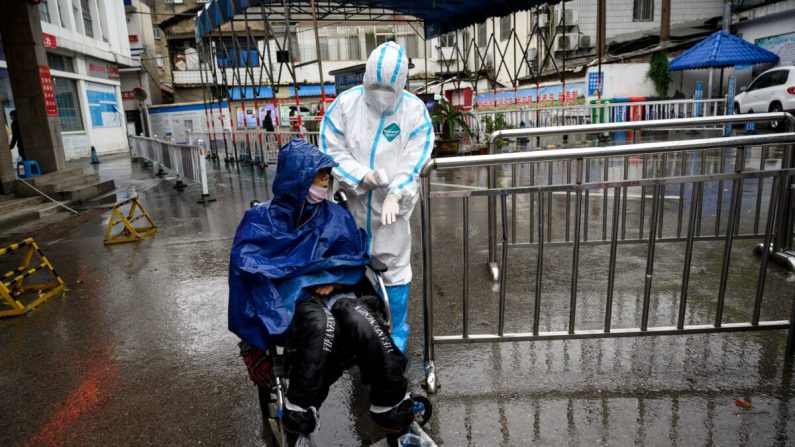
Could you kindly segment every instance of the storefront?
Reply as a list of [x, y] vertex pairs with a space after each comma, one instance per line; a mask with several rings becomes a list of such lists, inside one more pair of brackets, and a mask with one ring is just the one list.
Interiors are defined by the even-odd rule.
[[[57, 40], [51, 36], [47, 55], [60, 125], [66, 160], [89, 157], [92, 145], [100, 155], [128, 151], [126, 135], [125, 119], [122, 108], [120, 84], [118, 67], [113, 63], [63, 50], [57, 49]], [[10, 123], [9, 114], [15, 107], [14, 99], [6, 68], [5, 56], [0, 40], [0, 104], [8, 122]]]

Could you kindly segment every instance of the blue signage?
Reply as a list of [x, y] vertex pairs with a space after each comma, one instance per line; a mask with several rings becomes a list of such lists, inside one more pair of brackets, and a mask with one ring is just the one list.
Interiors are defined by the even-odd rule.
[[588, 77], [588, 96], [597, 96], [597, 89], [600, 95], [604, 90], [604, 72], [601, 72], [602, 84], [600, 87], [600, 78], [599, 73], [591, 72]]

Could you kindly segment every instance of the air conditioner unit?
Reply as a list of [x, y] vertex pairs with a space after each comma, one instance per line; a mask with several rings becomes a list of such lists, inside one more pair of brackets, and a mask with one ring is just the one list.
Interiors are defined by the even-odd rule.
[[577, 10], [570, 9], [566, 9], [564, 14], [564, 12], [559, 10], [558, 15], [559, 19], [558, 21], [558, 25], [564, 25], [564, 17], [565, 19], [565, 26], [572, 26], [577, 24], [578, 17]]
[[591, 36], [586, 35], [582, 35], [579, 40], [579, 44], [580, 48], [592, 48], [593, 46], [592, 40]]
[[535, 61], [537, 58], [538, 53], [537, 48], [536, 48], [530, 47], [532, 48], [528, 48], [526, 52], [526, 56], [528, 61]]
[[577, 49], [578, 45], [578, 40], [577, 36], [558, 36], [556, 40], [555, 51], [564, 51]]

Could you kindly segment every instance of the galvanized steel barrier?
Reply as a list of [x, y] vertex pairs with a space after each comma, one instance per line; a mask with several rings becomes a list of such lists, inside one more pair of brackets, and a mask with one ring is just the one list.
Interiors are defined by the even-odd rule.
[[689, 99], [654, 101], [562, 105], [553, 107], [527, 107], [498, 110], [500, 109], [473, 112], [473, 117], [468, 123], [473, 131], [478, 131], [481, 137], [484, 136], [481, 124], [484, 117], [489, 116], [493, 119], [500, 113], [507, 123], [517, 129], [523, 121], [527, 127], [569, 126], [573, 125], [617, 123], [703, 117], [722, 116], [726, 114], [725, 98], [701, 100]]
[[178, 186], [183, 178], [200, 184], [202, 190], [201, 194], [203, 199], [209, 197], [209, 189], [206, 165], [206, 154], [204, 144], [200, 139], [196, 145], [179, 144], [142, 136], [130, 136], [131, 154], [134, 158], [142, 158], [157, 164], [162, 168], [172, 171], [177, 175]]
[[[736, 115], [614, 123], [591, 125], [558, 126], [527, 129], [509, 129], [496, 132], [491, 136], [489, 143], [489, 153], [494, 154], [497, 150], [496, 143], [499, 138], [507, 139], [601, 133], [606, 132], [633, 131], [632, 140], [636, 141], [637, 131], [647, 130], [680, 129], [690, 129], [720, 127], [729, 124], [739, 124], [778, 121], [793, 121], [792, 114], [780, 113], [771, 113]], [[644, 154], [642, 158], [642, 176], [660, 171], [659, 175], [688, 175], [688, 169], [691, 162], [686, 155], [678, 156], [663, 155], [662, 160], [650, 162], [650, 154]], [[489, 197], [489, 262], [492, 278], [496, 281], [500, 275], [497, 266], [497, 227], [496, 198]], [[644, 216], [649, 189], [644, 187], [637, 198], [641, 215], [637, 229], [639, 239], [644, 233]], [[607, 241], [607, 194], [603, 194], [601, 241]], [[681, 237], [683, 215], [684, 187], [679, 190], [679, 205], [677, 237]], [[488, 171], [489, 177], [488, 184], [493, 190], [497, 185], [496, 169], [492, 167]], [[591, 168], [589, 160], [586, 160], [585, 173], [585, 181], [589, 181], [596, 174]], [[565, 241], [569, 241], [571, 223], [569, 219], [569, 210], [567, 210], [565, 225]], [[512, 215], [511, 244], [516, 243], [515, 214]], [[625, 199], [621, 212], [622, 223], [626, 224], [627, 202]], [[628, 180], [628, 161], [625, 156], [622, 180]], [[703, 156], [699, 161], [699, 173], [707, 173]], [[511, 172], [511, 184], [516, 186], [516, 173], [514, 167]], [[622, 226], [621, 241], [628, 241], [626, 228]], [[589, 192], [585, 190], [585, 211], [588, 212]], [[595, 242], [585, 228], [584, 241]], [[567, 180], [571, 180], [571, 165], [569, 160], [566, 174]], [[698, 215], [698, 236], [702, 236], [701, 223], [701, 214]], [[549, 169], [546, 176], [547, 183], [552, 181], [553, 172]], [[608, 178], [607, 165], [601, 174], [602, 179]], [[721, 166], [726, 162], [725, 153], [721, 153]], [[772, 161], [765, 153], [762, 164]], [[515, 195], [512, 199], [513, 210], [515, 210]], [[756, 216], [758, 230], [759, 209]], [[716, 222], [716, 229], [720, 224], [720, 217]], [[538, 177], [541, 182], [542, 173], [538, 172]], [[571, 193], [567, 192], [567, 200]], [[717, 229], [714, 236], [718, 236]]]
[[278, 129], [272, 133], [261, 128], [240, 128], [233, 131], [221, 132], [188, 132], [187, 141], [194, 145], [201, 143], [211, 158], [218, 159], [222, 158], [227, 162], [240, 162], [247, 163], [264, 168], [269, 164], [275, 164], [278, 158], [279, 149], [292, 138], [302, 138], [319, 147], [319, 132], [301, 131], [289, 131]]
[[[434, 353], [436, 344], [574, 339], [789, 329], [785, 358], [790, 360], [795, 352], [795, 314], [787, 320], [762, 320], [760, 311], [771, 254], [792, 265], [793, 226], [793, 151], [795, 147], [795, 132], [772, 135], [727, 137], [591, 148], [568, 149], [433, 159], [422, 170], [421, 212], [423, 271], [423, 300], [426, 376], [429, 393], [437, 387]], [[498, 276], [495, 333], [473, 333], [469, 320], [473, 311], [483, 312], [484, 297], [479, 296], [477, 310], [471, 307], [469, 249], [470, 200], [481, 196], [498, 202], [502, 233], [499, 266], [504, 273]], [[437, 335], [434, 331], [434, 297], [435, 291], [432, 237], [440, 237], [454, 231], [463, 235], [460, 301], [460, 333]], [[660, 242], [683, 243], [685, 250], [680, 295], [674, 326], [655, 326], [649, 324], [650, 300], [655, 268], [655, 249]], [[647, 246], [640, 321], [636, 327], [612, 327], [618, 244]], [[609, 258], [605, 266], [607, 281], [603, 323], [599, 329], [577, 329], [580, 247], [586, 244], [609, 244]], [[723, 246], [715, 303], [714, 319], [711, 324], [687, 324], [688, 292], [695, 241], [711, 241]], [[758, 275], [748, 322], [724, 322], [726, 297], [733, 242], [740, 237], [760, 239]], [[535, 291], [528, 298], [532, 302], [533, 316], [529, 331], [510, 332], [506, 330], [506, 304], [508, 249], [535, 246]], [[539, 311], [543, 298], [544, 247], [571, 247], [571, 267], [566, 324], [541, 331]], [[493, 173], [486, 189], [431, 191], [431, 172], [483, 168]], [[711, 184], [719, 184], [717, 194], [723, 194], [724, 185], [731, 185], [730, 204], [722, 225], [719, 208], [711, 229], [702, 223], [705, 189]], [[444, 227], [432, 226], [432, 201], [461, 201], [461, 226], [450, 225], [449, 217]], [[509, 240], [509, 222], [517, 222], [515, 201], [509, 220], [509, 197], [524, 196], [530, 215], [519, 217], [528, 223], [529, 239], [517, 243], [515, 232]], [[507, 174], [499, 187], [494, 178], [495, 167], [513, 169], [520, 165], [531, 172], [547, 172], [549, 181], [540, 184], [532, 173], [530, 184], [520, 185]], [[638, 228], [628, 227], [626, 209], [630, 190], [643, 189], [641, 197], [650, 200], [649, 214], [638, 217]], [[603, 211], [600, 234], [594, 239], [586, 235], [592, 224], [588, 210], [589, 195], [602, 191]], [[757, 191], [751, 221], [746, 217], [744, 231], [740, 228], [743, 187], [755, 184]], [[554, 197], [565, 202], [566, 226], [550, 222]], [[676, 202], [677, 224], [663, 227], [666, 200]], [[503, 137], [534, 136], [533, 129], [505, 131]], [[793, 117], [782, 113], [753, 117], [755, 121]], [[626, 169], [630, 161], [639, 166], [639, 176], [629, 176]], [[623, 168], [610, 169], [610, 161], [623, 161]], [[751, 155], [762, 160], [758, 166], [750, 166]], [[605, 168], [587, 169], [600, 160]], [[496, 208], [487, 217], [496, 224]], [[604, 172], [601, 178], [588, 177], [595, 172]], [[444, 290], [446, 297], [457, 293], [453, 290]], [[688, 201], [687, 214], [682, 202]], [[548, 174], [555, 165], [558, 172]], [[776, 157], [776, 167], [769, 167]]]

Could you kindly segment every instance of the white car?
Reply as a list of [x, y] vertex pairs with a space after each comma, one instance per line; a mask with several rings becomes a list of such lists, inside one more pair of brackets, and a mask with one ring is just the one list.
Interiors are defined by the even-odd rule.
[[[786, 111], [795, 114], [795, 65], [785, 67], [777, 67], [764, 72], [754, 79], [748, 87], [742, 86], [740, 94], [736, 95], [734, 105], [734, 113], [757, 113]], [[771, 129], [780, 131], [784, 127], [782, 122], [771, 122]]]

